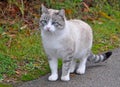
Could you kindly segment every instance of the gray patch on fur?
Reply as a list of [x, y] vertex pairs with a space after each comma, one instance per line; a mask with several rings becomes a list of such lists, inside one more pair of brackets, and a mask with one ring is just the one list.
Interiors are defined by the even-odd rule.
[[[47, 26], [47, 24], [50, 19], [50, 15], [49, 14], [45, 14], [45, 13], [41, 15], [40, 22], [39, 23], [40, 27], [44, 27], [46, 24]], [[43, 21], [46, 21], [46, 23], [43, 23]]]
[[58, 14], [53, 14], [52, 17], [52, 22], [54, 22], [58, 23], [58, 26], [54, 26], [58, 29], [63, 29], [65, 26], [65, 22], [63, 17]]
[[47, 26], [47, 24], [51, 18], [52, 20], [52, 25], [54, 25], [56, 29], [63, 29], [65, 27], [65, 23], [64, 18], [63, 16], [59, 15], [59, 13], [55, 13], [51, 15], [48, 13], [49, 14], [43, 13], [41, 16], [39, 24], [41, 28], [42, 27], [43, 28], [46, 24]]

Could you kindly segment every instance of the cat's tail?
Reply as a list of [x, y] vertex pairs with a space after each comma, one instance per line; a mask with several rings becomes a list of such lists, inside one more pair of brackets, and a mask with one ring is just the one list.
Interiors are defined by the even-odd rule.
[[98, 55], [92, 54], [88, 57], [88, 61], [96, 63], [103, 62], [109, 58], [112, 54], [112, 52], [111, 51]]

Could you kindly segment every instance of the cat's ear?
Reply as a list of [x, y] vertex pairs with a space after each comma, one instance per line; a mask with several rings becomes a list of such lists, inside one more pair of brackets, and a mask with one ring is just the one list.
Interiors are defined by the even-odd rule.
[[48, 13], [48, 10], [42, 3], [41, 7], [42, 13]]
[[59, 16], [60, 15], [64, 17], [65, 15], [65, 10], [63, 9], [62, 8], [59, 12]]

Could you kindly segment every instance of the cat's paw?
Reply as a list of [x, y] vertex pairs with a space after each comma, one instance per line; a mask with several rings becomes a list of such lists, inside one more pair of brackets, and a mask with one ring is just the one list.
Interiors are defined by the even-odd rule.
[[61, 79], [63, 81], [69, 81], [70, 79], [70, 78], [67, 74], [66, 76], [62, 76]]
[[78, 74], [85, 74], [85, 69], [77, 69], [76, 72]]
[[58, 79], [58, 75], [56, 74], [52, 75], [51, 74], [48, 78], [49, 81], [56, 81]]

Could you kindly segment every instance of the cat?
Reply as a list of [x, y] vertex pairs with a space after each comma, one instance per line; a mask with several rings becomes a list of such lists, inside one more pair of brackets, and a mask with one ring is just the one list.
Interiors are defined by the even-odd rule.
[[[70, 73], [72, 73], [76, 70], [76, 73], [80, 74], [84, 74], [86, 69], [86, 64], [87, 60], [95, 63], [102, 62], [109, 58], [112, 54], [112, 52], [110, 51], [100, 55], [94, 55], [91, 50], [92, 46], [93, 39], [93, 35], [91, 27], [86, 23], [84, 21], [75, 19], [67, 20], [66, 18], [64, 9], [59, 10], [51, 9], [46, 8], [44, 5], [41, 5], [41, 8], [42, 14], [40, 18], [39, 25], [40, 25], [42, 41], [45, 52], [48, 58], [49, 65], [51, 70], [51, 74], [48, 78], [48, 80], [52, 81], [56, 81], [58, 78], [58, 58], [61, 58], [63, 63], [62, 66], [62, 73], [61, 80], [64, 81], [69, 81], [70, 79]], [[76, 69], [76, 63], [79, 59], [80, 60], [78, 65]]]

